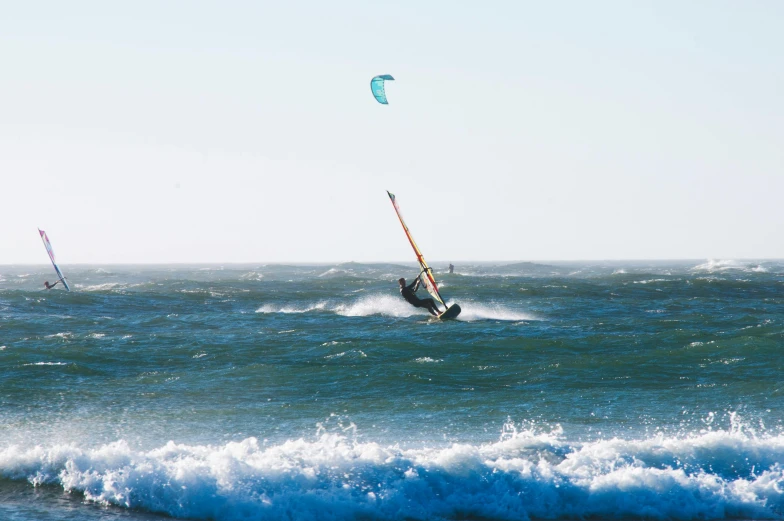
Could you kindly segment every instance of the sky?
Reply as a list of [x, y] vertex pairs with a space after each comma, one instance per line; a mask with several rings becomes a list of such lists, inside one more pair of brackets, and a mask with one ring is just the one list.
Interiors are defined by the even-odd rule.
[[[448, 261], [784, 258], [784, 145], [784, 2], [768, 1], [469, 1], [166, 1], [3, 2], [0, 38], [0, 264], [48, 263], [36, 227], [47, 230], [61, 264], [400, 261], [415, 261], [384, 190], [395, 193], [410, 229], [428, 259]], [[396, 77], [387, 84], [388, 106], [377, 104], [368, 83], [377, 73]]]

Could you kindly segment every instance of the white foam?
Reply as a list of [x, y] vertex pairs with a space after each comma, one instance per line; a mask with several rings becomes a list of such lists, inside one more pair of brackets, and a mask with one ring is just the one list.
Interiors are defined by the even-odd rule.
[[[423, 308], [415, 308], [401, 298], [387, 294], [369, 294], [347, 303], [341, 303], [330, 301], [321, 301], [299, 305], [264, 304], [255, 311], [259, 313], [305, 313], [313, 311], [329, 311], [344, 316], [364, 316], [379, 315], [399, 318], [420, 315], [430, 317], [429, 313]], [[497, 304], [482, 304], [468, 301], [460, 303], [462, 311], [457, 320], [468, 321], [485, 320], [514, 321], [539, 320], [534, 315]]]
[[356, 440], [348, 427], [341, 434], [324, 433], [312, 440], [298, 439], [267, 447], [255, 438], [214, 446], [194, 446], [171, 442], [150, 451], [133, 450], [124, 440], [90, 449], [67, 443], [48, 446], [9, 446], [0, 452], [0, 477], [61, 486], [66, 490], [82, 492], [88, 501], [162, 513], [173, 517], [225, 521], [260, 519], [332, 520], [341, 519], [587, 519], [779, 519], [784, 503], [780, 484], [784, 478], [784, 436], [759, 437], [742, 429], [707, 431], [692, 436], [670, 437], [659, 435], [643, 439], [609, 439], [586, 443], [567, 443], [560, 428], [547, 433], [506, 427], [500, 441], [483, 444], [456, 443], [448, 447], [407, 449]]
[[46, 335], [45, 338], [58, 338], [67, 339], [72, 338], [73, 334], [69, 332], [63, 332], [54, 334], [48, 335]]
[[660, 279], [651, 279], [645, 280], [633, 281], [634, 284], [648, 284], [660, 282], [666, 282], [670, 279], [664, 279], [658, 278]]
[[75, 284], [75, 288], [79, 290], [85, 292], [106, 291], [116, 289], [125, 289], [131, 287], [128, 284], [112, 282], [90, 285]]
[[327, 301], [321, 301], [311, 305], [297, 306], [286, 305], [268, 304], [263, 305], [256, 310], [256, 313], [304, 313], [316, 310], [324, 310], [327, 306]]
[[352, 350], [325, 356], [324, 359], [332, 359], [341, 358], [345, 356], [349, 355], [349, 358], [367, 358], [367, 354], [363, 351], [358, 349], [352, 349]]
[[434, 359], [430, 357], [420, 357], [416, 359], [415, 358], [414, 362], [419, 363], [439, 363], [444, 361], [441, 359]]
[[767, 273], [768, 269], [757, 263], [751, 263], [734, 260], [717, 260], [711, 259], [704, 263], [696, 266], [691, 270], [696, 271], [721, 272], [731, 270], [746, 272]]
[[395, 317], [406, 317], [418, 314], [427, 314], [426, 310], [413, 307], [401, 298], [383, 294], [364, 296], [352, 303], [336, 305], [333, 309], [337, 314], [345, 316], [360, 316], [379, 315]]
[[469, 301], [459, 303], [462, 310], [456, 320], [467, 321], [487, 320], [508, 321], [516, 322], [520, 321], [539, 320], [535, 315], [525, 312], [509, 308], [499, 304], [482, 304]]
[[350, 273], [346, 270], [338, 268], [331, 268], [317, 276], [320, 277], [325, 277], [338, 276], [349, 275]]
[[377, 314], [399, 317], [404, 317], [416, 314], [420, 311], [414, 308], [401, 299], [386, 295], [366, 295], [352, 302], [346, 303], [323, 301], [302, 304], [298, 306], [274, 304], [264, 304], [255, 311], [259, 313], [303, 313], [315, 311], [328, 311], [345, 316], [367, 316]]
[[64, 366], [69, 364], [62, 362], [37, 362], [35, 363], [31, 363], [23, 364], [23, 366]]

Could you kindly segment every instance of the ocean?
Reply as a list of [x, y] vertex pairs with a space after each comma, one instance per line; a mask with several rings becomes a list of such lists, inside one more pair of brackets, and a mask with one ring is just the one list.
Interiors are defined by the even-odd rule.
[[414, 264], [87, 266], [62, 266], [74, 291], [43, 290], [43, 280], [55, 280], [51, 266], [0, 266], [0, 519], [17, 521], [194, 519], [222, 521], [275, 520], [783, 519], [784, 509], [784, 261], [676, 261], [670, 262], [492, 263], [455, 262], [455, 274], [445, 273], [446, 263], [434, 263], [444, 298], [463, 307], [458, 321], [441, 322], [408, 305], [399, 295], [396, 278], [417, 276]]

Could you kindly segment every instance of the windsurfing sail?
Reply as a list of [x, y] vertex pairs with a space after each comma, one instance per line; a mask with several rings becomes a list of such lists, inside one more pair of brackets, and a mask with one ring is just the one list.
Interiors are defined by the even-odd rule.
[[373, 95], [378, 102], [382, 104], [388, 104], [385, 92], [385, 81], [395, 79], [390, 75], [380, 75], [375, 77], [371, 80], [370, 84]]
[[56, 260], [51, 244], [45, 231], [38, 229], [39, 233], [43, 242], [48, 253], [55, 270], [58, 277], [62, 282], [67, 291], [70, 291], [70, 288], [56, 261]]
[[446, 307], [444, 300], [441, 296], [431, 268], [428, 265], [424, 257], [416, 243], [403, 219], [401, 212], [397, 203], [395, 195], [387, 191], [390, 199], [394, 207], [401, 224], [412, 247], [413, 248], [422, 271], [420, 275], [422, 282], [426, 289], [432, 296], [436, 300], [441, 303]]

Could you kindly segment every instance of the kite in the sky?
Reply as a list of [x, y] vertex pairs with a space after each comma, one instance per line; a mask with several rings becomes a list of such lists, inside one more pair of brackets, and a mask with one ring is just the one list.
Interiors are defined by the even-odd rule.
[[391, 75], [380, 75], [375, 77], [370, 81], [371, 88], [373, 95], [378, 102], [382, 104], [388, 104], [385, 92], [384, 83], [388, 80], [395, 80]]

